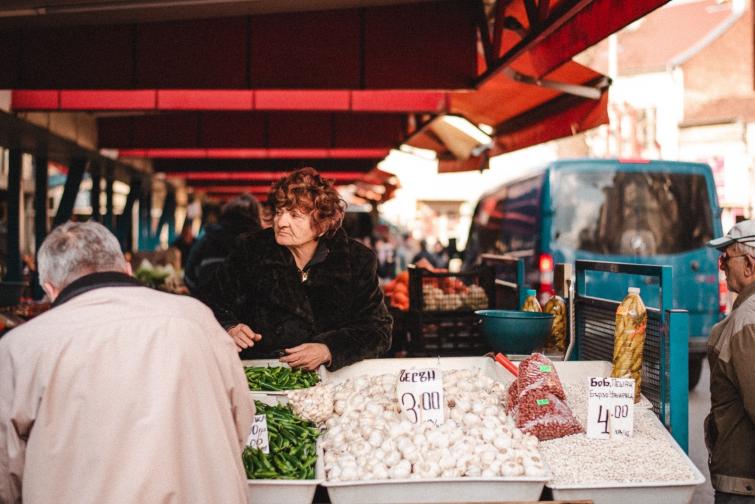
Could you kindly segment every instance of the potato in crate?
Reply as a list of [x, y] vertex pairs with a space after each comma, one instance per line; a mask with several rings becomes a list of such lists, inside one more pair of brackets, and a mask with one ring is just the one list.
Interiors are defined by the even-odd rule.
[[494, 282], [492, 268], [482, 266], [472, 271], [453, 273], [443, 270], [432, 270], [409, 266], [409, 299], [410, 310], [416, 312], [472, 312], [476, 310], [489, 308], [493, 299], [493, 288]]

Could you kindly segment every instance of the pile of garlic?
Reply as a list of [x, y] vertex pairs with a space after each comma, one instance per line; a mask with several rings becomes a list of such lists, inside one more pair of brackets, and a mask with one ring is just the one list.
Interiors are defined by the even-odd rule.
[[[402, 417], [396, 395], [397, 375], [365, 376], [334, 385], [325, 385], [311, 389], [308, 393], [333, 393], [333, 415], [324, 422], [326, 430], [321, 438], [327, 479], [331, 481], [472, 477], [544, 477], [547, 473], [535, 437], [523, 434], [506, 414], [503, 405], [506, 387], [476, 370], [444, 371], [445, 422], [439, 426], [429, 423], [414, 425]], [[315, 407], [316, 400], [300, 401], [294, 399], [290, 402], [296, 413], [305, 418], [322, 417], [321, 404]], [[306, 402], [311, 408], [298, 408]]]

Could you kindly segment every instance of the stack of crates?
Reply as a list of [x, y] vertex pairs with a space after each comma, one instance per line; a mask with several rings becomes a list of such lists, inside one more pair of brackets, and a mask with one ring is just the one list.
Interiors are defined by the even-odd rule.
[[494, 270], [488, 266], [481, 266], [472, 271], [455, 273], [447, 272], [436, 272], [410, 266], [409, 271], [409, 291], [410, 305], [407, 323], [410, 341], [409, 349], [412, 356], [452, 356], [481, 355], [490, 350], [480, 333], [478, 317], [474, 314], [475, 310], [488, 309], [495, 305]]

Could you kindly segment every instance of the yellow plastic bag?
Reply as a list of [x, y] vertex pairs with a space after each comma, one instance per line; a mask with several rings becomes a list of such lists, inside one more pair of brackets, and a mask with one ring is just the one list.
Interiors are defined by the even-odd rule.
[[545, 345], [547, 349], [552, 349], [559, 352], [563, 352], [566, 347], [566, 305], [564, 300], [559, 296], [553, 296], [548, 301], [543, 308], [543, 311], [554, 315], [551, 332], [547, 340]]
[[635, 382], [635, 403], [640, 401], [641, 372], [643, 359], [643, 352], [647, 321], [647, 314], [645, 306], [639, 295], [639, 288], [629, 287], [627, 295], [617, 309], [615, 323], [615, 336], [613, 356], [613, 370], [611, 376], [621, 378], [633, 378]]

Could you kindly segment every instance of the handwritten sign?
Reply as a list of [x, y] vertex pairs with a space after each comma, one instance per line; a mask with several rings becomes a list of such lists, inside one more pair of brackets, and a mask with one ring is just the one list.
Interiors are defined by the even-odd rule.
[[266, 415], [255, 415], [247, 442], [248, 446], [259, 449], [266, 454], [269, 454], [269, 443], [268, 430], [266, 418]]
[[397, 396], [402, 412], [411, 423], [416, 424], [430, 421], [440, 426], [444, 421], [444, 400], [442, 374], [439, 369], [431, 368], [400, 370], [397, 388]]
[[587, 437], [598, 439], [612, 439], [618, 437], [631, 437], [633, 433], [634, 397], [635, 380], [627, 378], [617, 378], [589, 377], [588, 382], [588, 403], [587, 426]]

